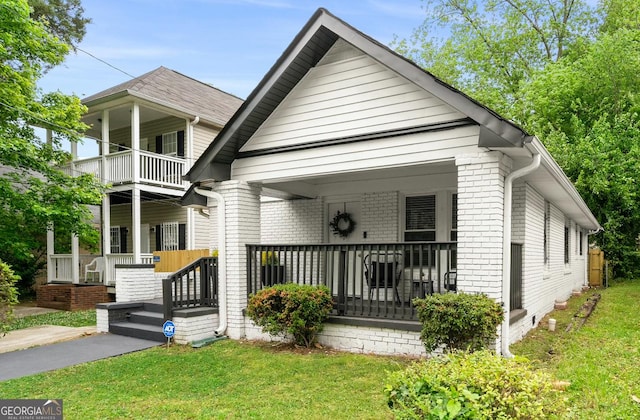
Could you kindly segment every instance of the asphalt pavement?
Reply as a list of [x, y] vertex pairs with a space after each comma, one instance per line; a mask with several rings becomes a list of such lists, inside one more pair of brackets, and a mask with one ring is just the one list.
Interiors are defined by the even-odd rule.
[[[47, 325], [34, 327], [13, 331], [0, 338], [0, 381], [22, 377], [116, 356], [161, 345], [158, 342], [106, 333], [96, 334], [96, 327], [73, 327], [51, 326]], [[15, 314], [19, 317], [51, 312], [55, 310], [30, 306], [20, 306], [15, 308]]]

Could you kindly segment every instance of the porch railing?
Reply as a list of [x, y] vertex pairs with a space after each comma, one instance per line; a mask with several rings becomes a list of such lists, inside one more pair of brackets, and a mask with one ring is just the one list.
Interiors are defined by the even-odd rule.
[[277, 283], [294, 283], [327, 286], [334, 297], [334, 315], [349, 317], [380, 318], [407, 320], [417, 320], [412, 300], [433, 293], [444, 293], [456, 290], [456, 243], [406, 242], [407, 243], [363, 244], [314, 244], [292, 245], [247, 245], [247, 263], [248, 295]]
[[[132, 151], [127, 150], [106, 155], [106, 169], [103, 175], [102, 170], [102, 157], [96, 157], [78, 160], [73, 162], [74, 170], [69, 166], [62, 168], [64, 172], [71, 175], [77, 175], [85, 173], [92, 174], [101, 179], [106, 183], [116, 184], [131, 183], [134, 178]], [[186, 161], [182, 158], [142, 151], [140, 151], [139, 178], [141, 182], [173, 188], [185, 188], [186, 183], [182, 180], [182, 176], [186, 171]]]
[[[73, 275], [73, 260], [71, 254], [54, 254], [50, 256], [52, 267], [47, 270], [48, 274], [48, 283], [72, 283]], [[79, 281], [82, 282], [86, 281], [84, 268], [88, 264], [96, 257], [96, 255], [84, 254], [80, 254], [78, 261], [78, 265]]]
[[213, 257], [203, 257], [184, 267], [163, 280], [163, 302], [165, 319], [172, 319], [173, 310], [186, 308], [199, 307], [218, 307], [218, 259]]

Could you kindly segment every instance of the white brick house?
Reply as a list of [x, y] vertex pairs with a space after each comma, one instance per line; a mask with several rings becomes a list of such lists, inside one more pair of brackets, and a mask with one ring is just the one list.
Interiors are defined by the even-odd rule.
[[[336, 311], [319, 341], [349, 351], [389, 354], [424, 354], [411, 300], [425, 293], [452, 290], [485, 294], [505, 304], [506, 316], [498, 349], [509, 355], [509, 344], [519, 339], [552, 308], [555, 300], [563, 300], [586, 283], [588, 235], [601, 228], [571, 183], [538, 139], [320, 8], [300, 32], [266, 76], [185, 176], [194, 186], [183, 197], [183, 205], [208, 208], [212, 218], [214, 237], [220, 251], [220, 328], [232, 338], [265, 336], [243, 315], [248, 294], [266, 286], [264, 271], [275, 271], [274, 266], [260, 267], [264, 251], [277, 253], [282, 270], [278, 281], [328, 284], [336, 300]], [[343, 238], [328, 227], [337, 212], [348, 213], [356, 226]]]

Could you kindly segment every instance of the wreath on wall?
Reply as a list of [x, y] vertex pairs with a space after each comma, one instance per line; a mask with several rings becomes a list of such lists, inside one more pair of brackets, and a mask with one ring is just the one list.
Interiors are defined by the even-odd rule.
[[349, 236], [355, 229], [356, 223], [351, 217], [350, 213], [337, 211], [335, 216], [329, 225], [334, 235], [338, 235], [345, 238]]

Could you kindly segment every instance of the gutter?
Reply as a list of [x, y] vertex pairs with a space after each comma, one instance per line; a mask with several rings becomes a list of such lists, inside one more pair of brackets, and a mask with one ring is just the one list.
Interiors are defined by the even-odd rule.
[[218, 278], [219, 284], [219, 327], [214, 331], [217, 337], [223, 335], [227, 328], [227, 299], [226, 266], [226, 240], [225, 217], [226, 203], [223, 196], [217, 192], [196, 187], [193, 191], [200, 195], [207, 197], [208, 205], [210, 199], [218, 201], [218, 225], [219, 239], [218, 260], [219, 274]]
[[510, 352], [509, 345], [510, 323], [510, 284], [511, 258], [512, 218], [512, 193], [513, 181], [534, 171], [540, 166], [541, 160], [541, 156], [538, 152], [533, 152], [532, 160], [530, 164], [509, 174], [505, 177], [504, 192], [504, 201], [503, 224], [504, 231], [503, 238], [503, 250], [502, 299], [504, 307], [504, 318], [501, 329], [502, 347], [501, 352], [504, 358], [512, 358], [515, 356]]

